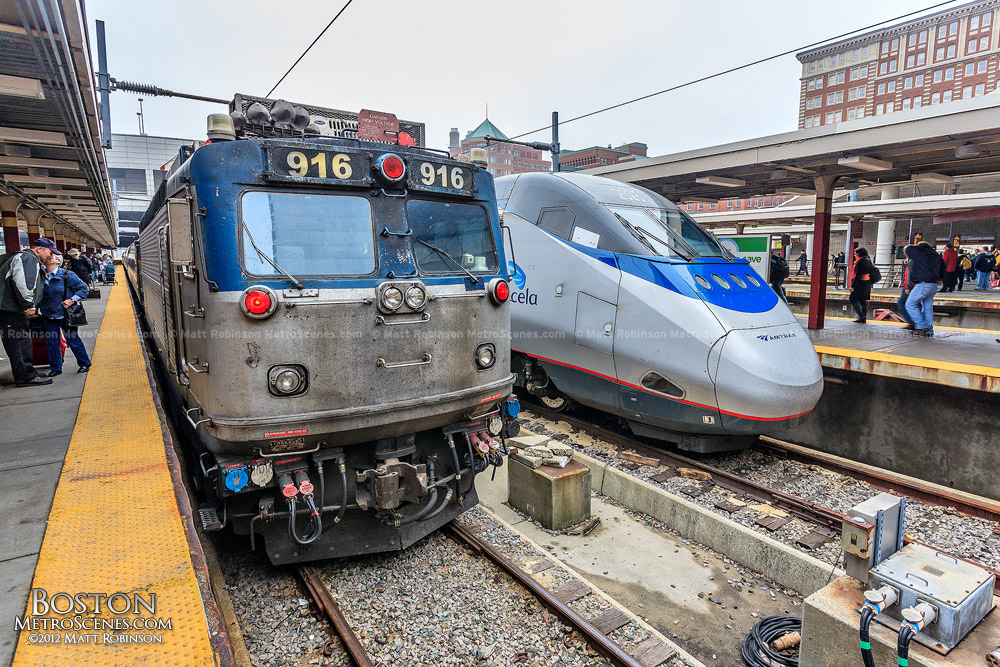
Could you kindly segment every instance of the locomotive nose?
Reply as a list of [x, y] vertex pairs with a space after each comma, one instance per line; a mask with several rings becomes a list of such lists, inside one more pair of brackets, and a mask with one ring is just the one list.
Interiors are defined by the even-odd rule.
[[716, 374], [716, 394], [725, 430], [731, 434], [774, 432], [793, 426], [815, 407], [822, 393], [823, 379], [822, 371], [815, 349], [798, 323], [781, 326], [729, 331], [722, 347]]

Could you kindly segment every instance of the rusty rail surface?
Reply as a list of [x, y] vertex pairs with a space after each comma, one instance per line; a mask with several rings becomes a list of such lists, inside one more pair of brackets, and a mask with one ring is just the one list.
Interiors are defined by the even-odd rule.
[[640, 663], [615, 642], [610, 639], [569, 606], [558, 599], [552, 593], [500, 552], [491, 544], [482, 539], [467, 527], [453, 520], [447, 526], [450, 535], [458, 541], [467, 545], [475, 552], [486, 556], [526, 588], [547, 608], [564, 622], [581, 633], [591, 647], [617, 667], [641, 667]]
[[[775, 490], [690, 458], [650, 445], [631, 437], [599, 426], [577, 417], [550, 410], [533, 402], [526, 405], [526, 410], [551, 421], [563, 421], [586, 433], [616, 446], [619, 450], [630, 449], [675, 467], [687, 467], [707, 472], [717, 485], [787, 511], [795, 516], [836, 534], [840, 533], [845, 515], [798, 497]], [[887, 490], [890, 483], [892, 490], [933, 505], [949, 506], [972, 516], [998, 521], [1000, 517], [988, 504], [977, 503], [952, 494], [940, 493], [933, 489], [862, 469], [847, 463], [832, 461], [818, 454], [814, 457], [802, 452], [788, 450], [774, 446], [789, 457], [832, 470], [870, 483], [876, 488]], [[1000, 571], [945, 551], [934, 548], [944, 554], [980, 567], [995, 575], [994, 593], [1000, 596]], [[924, 543], [908, 538], [904, 538], [904, 543]]]
[[297, 572], [315, 602], [331, 622], [345, 649], [350, 656], [355, 667], [374, 667], [374, 664], [350, 626], [326, 585], [322, 581], [315, 567], [308, 565], [302, 565], [298, 567]]

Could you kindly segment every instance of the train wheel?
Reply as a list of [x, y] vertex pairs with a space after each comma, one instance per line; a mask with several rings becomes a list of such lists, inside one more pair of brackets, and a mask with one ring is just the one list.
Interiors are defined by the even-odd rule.
[[551, 410], [558, 412], [564, 411], [570, 404], [571, 400], [567, 397], [555, 391], [552, 395], [539, 396], [542, 403]]

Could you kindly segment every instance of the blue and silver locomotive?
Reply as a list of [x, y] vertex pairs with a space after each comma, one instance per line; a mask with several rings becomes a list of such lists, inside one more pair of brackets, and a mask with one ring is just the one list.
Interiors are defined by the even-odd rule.
[[422, 148], [293, 131], [272, 120], [259, 119], [237, 134], [225, 115], [209, 117], [212, 142], [181, 153], [141, 222], [139, 238], [124, 260], [180, 418], [189, 428], [205, 502], [200, 511], [206, 527], [262, 537], [271, 561], [281, 563], [402, 549], [477, 503], [474, 476], [488, 465], [501, 463], [502, 439], [516, 428], [517, 405], [510, 368], [506, 265], [492, 177], [483, 169]]
[[703, 452], [746, 447], [760, 434], [792, 427], [814, 408], [822, 392], [823, 376], [816, 352], [792, 313], [746, 261], [732, 256], [711, 235], [671, 202], [641, 187], [589, 175], [568, 173], [530, 173], [496, 179], [498, 201], [513, 238], [511, 313], [513, 366], [520, 385], [554, 409], [564, 408], [571, 399], [621, 417], [634, 433], [677, 443], [681, 448]]

